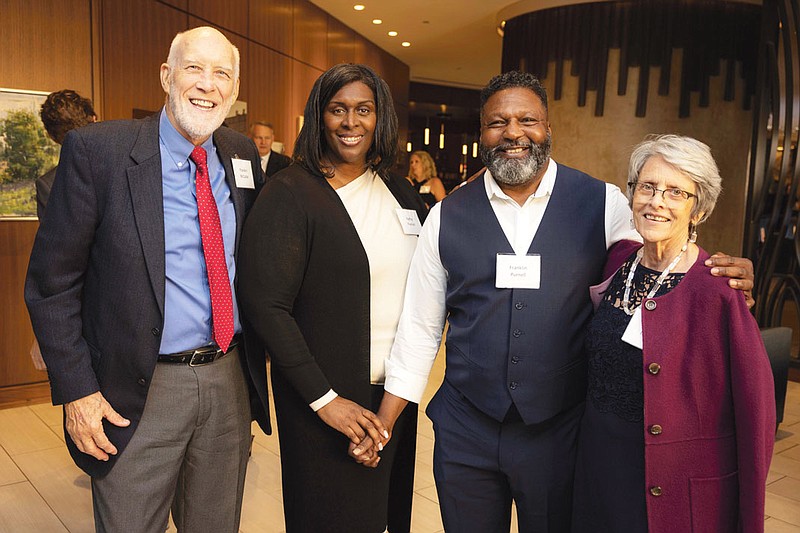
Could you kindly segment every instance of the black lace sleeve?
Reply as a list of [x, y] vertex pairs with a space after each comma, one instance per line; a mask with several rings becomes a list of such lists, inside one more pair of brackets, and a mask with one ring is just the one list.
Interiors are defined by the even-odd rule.
[[[599, 411], [612, 413], [629, 422], [637, 422], [643, 420], [643, 395], [642, 350], [620, 340], [631, 318], [622, 309], [625, 280], [629, 274], [632, 256], [615, 275], [590, 324], [586, 340], [589, 368], [588, 396]], [[645, 268], [640, 263], [635, 272], [629, 305], [632, 309], [639, 306], [661, 273]], [[685, 274], [680, 273], [668, 275], [655, 296], [666, 294], [678, 284]]]

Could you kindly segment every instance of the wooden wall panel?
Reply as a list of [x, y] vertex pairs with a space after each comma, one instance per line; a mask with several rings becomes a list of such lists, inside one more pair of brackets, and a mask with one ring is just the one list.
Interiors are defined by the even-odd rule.
[[133, 108], [156, 111], [163, 106], [165, 97], [159, 81], [159, 67], [166, 59], [171, 41], [177, 33], [188, 28], [188, 18], [186, 14], [164, 5], [150, 0], [132, 0], [125, 2], [104, 1], [103, 14], [103, 77], [104, 107], [101, 118], [105, 120], [109, 119], [132, 118]]
[[332, 16], [328, 16], [328, 28], [327, 32], [328, 54], [328, 67], [343, 63], [350, 63], [354, 62], [355, 54], [355, 32], [351, 29]]
[[359, 34], [354, 34], [353, 57], [353, 63], [365, 63], [367, 58], [368, 52], [367, 48], [370, 46], [370, 42], [364, 38]]
[[383, 77], [384, 73], [383, 59], [378, 48], [372, 43], [360, 35], [355, 35], [355, 45], [354, 62], [368, 65]]
[[294, 0], [294, 11], [293, 50], [292, 54], [295, 59], [306, 63], [322, 70], [327, 69], [328, 56], [327, 51], [327, 43], [328, 15], [323, 11], [306, 0]]
[[382, 57], [383, 72], [380, 74], [386, 81], [390, 88], [394, 99], [397, 104], [407, 107], [409, 99], [410, 73], [408, 66], [386, 52], [379, 50]]
[[88, 97], [92, 97], [91, 15], [88, 2], [84, 0], [66, 0], [55, 2], [44, 0], [0, 0], [0, 51], [0, 87], [46, 91], [53, 91], [70, 88]]
[[188, 0], [157, 0], [163, 3], [169, 5], [184, 11], [188, 11]]
[[250, 95], [248, 99], [248, 122], [264, 121], [274, 124], [275, 140], [283, 142], [285, 146], [285, 153], [290, 155], [295, 139], [295, 120], [292, 107], [292, 60], [265, 47], [251, 42], [249, 46], [249, 60], [244, 66], [242, 77], [247, 76]]
[[223, 2], [216, 0], [188, 0], [188, 9], [189, 13], [203, 20], [192, 26], [213, 24], [221, 29], [224, 28], [244, 36], [247, 35], [248, 27], [248, 0], [226, 0]]
[[23, 290], [28, 261], [38, 224], [37, 220], [1, 220], [0, 225], [0, 289], [0, 387], [4, 386], [39, 382], [48, 380], [46, 374], [35, 370], [29, 356], [29, 349], [33, 340], [33, 334], [23, 296]]
[[292, 102], [291, 107], [293, 122], [292, 126], [294, 138], [299, 134], [299, 130], [297, 126], [299, 117], [303, 115], [304, 110], [307, 99], [315, 81], [324, 71], [311, 67], [297, 61], [292, 61], [292, 81], [291, 98]]
[[250, 7], [248, 21], [248, 35], [250, 39], [289, 56], [292, 54], [293, 40], [293, 0], [250, 0]]

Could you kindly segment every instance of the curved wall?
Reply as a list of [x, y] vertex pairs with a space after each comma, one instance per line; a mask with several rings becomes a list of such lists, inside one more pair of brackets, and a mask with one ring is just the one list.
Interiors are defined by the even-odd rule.
[[[699, 243], [711, 252], [722, 250], [734, 254], [742, 254], [748, 149], [752, 122], [752, 81], [755, 77], [755, 54], [739, 43], [758, 38], [760, 6], [716, 2], [723, 11], [716, 26], [709, 24], [709, 2], [703, 2], [702, 20], [691, 28], [664, 28], [651, 32], [649, 27], [664, 21], [659, 12], [642, 14], [631, 8], [636, 2], [601, 2], [566, 6], [522, 15], [505, 25], [503, 70], [520, 69], [536, 73], [548, 91], [555, 159], [624, 188], [627, 175], [627, 161], [632, 148], [648, 133], [674, 133], [695, 137], [709, 145], [722, 171], [724, 191], [710, 220], [700, 227]], [[674, 4], [688, 11], [698, 4], [665, 0], [658, 5]], [[545, 24], [555, 14], [562, 25]], [[530, 24], [539, 17], [541, 24]], [[541, 25], [542, 31], [530, 31]]]

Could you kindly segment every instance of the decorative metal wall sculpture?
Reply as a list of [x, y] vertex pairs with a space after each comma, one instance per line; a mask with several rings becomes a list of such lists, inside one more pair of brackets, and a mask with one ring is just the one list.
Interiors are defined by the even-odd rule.
[[706, 107], [710, 102], [709, 77], [724, 74], [724, 101], [734, 101], [737, 72], [745, 81], [744, 94], [739, 95], [744, 109], [749, 109], [755, 86], [759, 18], [761, 10], [760, 6], [720, 0], [630, 0], [571, 5], [532, 12], [507, 21], [504, 30], [502, 70], [525, 70], [542, 78], [546, 76], [549, 62], [555, 61], [555, 80], [552, 98], [561, 100], [564, 75], [564, 61], [571, 61], [570, 74], [579, 78], [578, 106], [585, 106], [587, 90], [596, 91], [595, 116], [603, 116], [609, 49], [620, 49], [620, 61], [617, 94], [626, 95], [629, 67], [639, 67], [636, 116], [645, 117], [651, 67], [660, 67], [658, 95], [669, 94], [673, 49], [683, 49], [683, 58], [680, 75], [680, 117], [688, 117], [690, 112], [690, 96], [692, 92], [700, 92], [699, 106]]
[[[754, 110], [754, 125], [750, 155], [747, 233], [745, 241], [745, 254], [754, 260], [756, 279], [756, 317], [762, 327], [792, 325], [796, 335], [800, 328], [800, 240], [797, 229], [800, 200], [798, 189], [800, 182], [800, 159], [798, 155], [798, 129], [800, 125], [800, 59], [798, 32], [800, 25], [800, 0], [764, 0], [760, 43], [758, 48], [759, 62]], [[793, 362], [800, 362], [800, 354], [795, 346]]]

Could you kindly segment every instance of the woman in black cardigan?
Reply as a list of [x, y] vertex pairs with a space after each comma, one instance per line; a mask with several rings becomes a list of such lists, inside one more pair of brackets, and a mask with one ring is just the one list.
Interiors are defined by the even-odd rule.
[[[304, 124], [295, 147], [294, 164], [274, 176], [264, 187], [245, 224], [239, 262], [239, 294], [247, 318], [262, 340], [270, 357], [281, 452], [284, 508], [287, 532], [362, 532], [369, 533], [410, 531], [417, 406], [410, 406], [392, 430], [391, 440], [375, 412], [383, 392], [383, 362], [390, 348], [399, 318], [406, 276], [426, 207], [406, 181], [388, 173], [397, 153], [397, 120], [388, 86], [368, 66], [345, 64], [333, 67], [317, 80], [306, 103]], [[366, 434], [387, 446], [380, 454], [360, 459], [375, 468], [365, 468], [347, 454]]]

